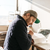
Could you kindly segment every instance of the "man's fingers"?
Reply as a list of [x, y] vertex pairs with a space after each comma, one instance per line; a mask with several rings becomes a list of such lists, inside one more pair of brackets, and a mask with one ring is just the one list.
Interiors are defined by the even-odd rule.
[[33, 33], [31, 30], [28, 32]]

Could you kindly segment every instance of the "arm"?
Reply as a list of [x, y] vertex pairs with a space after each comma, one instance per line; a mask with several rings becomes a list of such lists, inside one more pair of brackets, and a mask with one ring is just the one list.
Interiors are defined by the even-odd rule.
[[[30, 34], [27, 34], [26, 26], [25, 25], [22, 20], [20, 21], [18, 21], [16, 27], [15, 26], [16, 30], [15, 31], [16, 35], [16, 39], [18, 42], [18, 43], [22, 50], [28, 50], [30, 48], [32, 39]], [[18, 29], [17, 30], [17, 28], [18, 28]]]

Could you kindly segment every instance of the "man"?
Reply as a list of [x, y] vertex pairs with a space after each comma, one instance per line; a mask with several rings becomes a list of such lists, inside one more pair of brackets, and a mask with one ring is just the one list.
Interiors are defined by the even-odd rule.
[[31, 38], [33, 34], [32, 30], [31, 32], [30, 30], [28, 34], [27, 33], [27, 27], [26, 26], [34, 24], [32, 23], [35, 22], [37, 17], [37, 13], [36, 12], [32, 10], [29, 10], [25, 12], [22, 17], [19, 15], [17, 15], [17, 17], [11, 24], [8, 29], [8, 31], [5, 39], [4, 46], [4, 50], [29, 50], [29, 49], [31, 45], [32, 38]]

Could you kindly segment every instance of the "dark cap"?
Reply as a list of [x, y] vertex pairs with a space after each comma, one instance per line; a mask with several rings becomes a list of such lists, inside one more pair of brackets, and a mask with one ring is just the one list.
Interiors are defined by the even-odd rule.
[[30, 15], [35, 16], [33, 17], [37, 18], [37, 13], [36, 12], [32, 10], [27, 10], [29, 11], [25, 11], [25, 14], [30, 13]]

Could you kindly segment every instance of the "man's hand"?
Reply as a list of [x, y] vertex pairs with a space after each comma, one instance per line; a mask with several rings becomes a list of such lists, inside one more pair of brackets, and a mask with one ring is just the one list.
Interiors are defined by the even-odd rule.
[[30, 34], [32, 36], [34, 33], [30, 30], [28, 34]]

